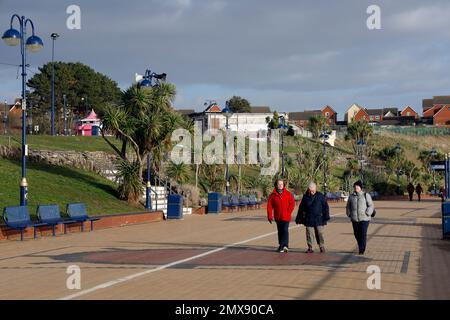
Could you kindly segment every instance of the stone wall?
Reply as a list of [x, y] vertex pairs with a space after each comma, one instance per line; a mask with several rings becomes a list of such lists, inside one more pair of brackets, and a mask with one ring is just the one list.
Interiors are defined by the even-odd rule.
[[[100, 151], [92, 152], [62, 151], [38, 150], [29, 150], [28, 161], [61, 166], [67, 166], [97, 173], [111, 180], [115, 179], [116, 164], [119, 158], [115, 155]], [[0, 157], [12, 159], [20, 159], [21, 153], [20, 148], [16, 147], [0, 146]]]

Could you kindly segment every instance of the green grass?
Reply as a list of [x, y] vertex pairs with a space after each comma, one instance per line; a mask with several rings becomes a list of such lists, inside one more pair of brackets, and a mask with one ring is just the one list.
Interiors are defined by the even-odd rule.
[[[46, 135], [29, 135], [27, 138], [27, 143], [32, 150], [44, 150], [63, 151], [67, 150], [76, 151], [102, 151], [110, 153], [114, 152], [111, 147], [107, 144], [101, 136], [95, 136], [91, 137], [83, 136], [54, 136], [54, 137]], [[21, 146], [21, 137], [17, 135], [10, 137], [10, 140], [8, 136], [0, 136], [0, 145], [6, 145]], [[113, 137], [107, 137], [111, 142], [117, 146], [121, 146], [119, 141]]]
[[[95, 174], [79, 170], [66, 167], [52, 166], [44, 164], [28, 163], [27, 178], [29, 186], [29, 198], [30, 214], [34, 215], [38, 204], [58, 204], [63, 212], [67, 203], [76, 202], [86, 202], [89, 215], [100, 215], [130, 212], [143, 211], [143, 208], [137, 208], [130, 205], [126, 202], [118, 199], [114, 183]], [[0, 209], [6, 206], [19, 205], [19, 186], [21, 171], [21, 167], [19, 162], [0, 158]]]

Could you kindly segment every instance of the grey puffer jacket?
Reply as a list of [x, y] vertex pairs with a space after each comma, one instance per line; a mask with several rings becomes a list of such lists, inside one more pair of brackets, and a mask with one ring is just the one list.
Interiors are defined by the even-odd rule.
[[346, 208], [346, 213], [349, 218], [353, 221], [357, 222], [364, 221], [371, 221], [371, 216], [374, 210], [374, 205], [370, 194], [361, 191], [357, 193], [355, 192], [349, 196]]

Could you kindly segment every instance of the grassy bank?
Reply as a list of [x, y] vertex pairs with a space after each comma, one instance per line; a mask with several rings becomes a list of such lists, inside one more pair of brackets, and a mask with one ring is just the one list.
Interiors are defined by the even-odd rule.
[[[65, 167], [51, 166], [43, 164], [29, 163], [27, 167], [27, 178], [29, 186], [29, 199], [30, 213], [34, 214], [38, 204], [58, 204], [63, 211], [66, 204], [72, 202], [82, 202], [86, 203], [89, 215], [97, 215], [142, 211], [143, 207], [137, 208], [129, 205], [127, 202], [119, 200], [116, 195], [116, 190], [113, 183], [95, 174], [75, 169]], [[17, 161], [13, 161], [0, 158], [0, 211], [5, 206], [18, 205], [19, 201], [20, 163]]]

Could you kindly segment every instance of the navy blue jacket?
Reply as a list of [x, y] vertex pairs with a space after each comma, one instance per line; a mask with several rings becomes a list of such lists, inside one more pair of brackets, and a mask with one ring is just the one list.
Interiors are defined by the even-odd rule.
[[328, 220], [330, 220], [329, 211], [329, 207], [326, 199], [324, 195], [317, 191], [313, 197], [308, 191], [303, 197], [299, 207], [296, 219], [296, 223], [305, 225], [307, 227], [321, 226], [326, 225]]

